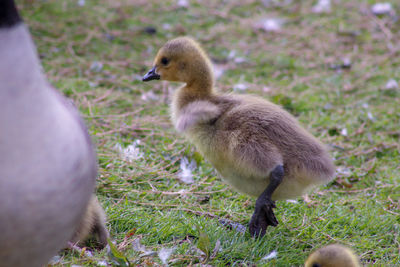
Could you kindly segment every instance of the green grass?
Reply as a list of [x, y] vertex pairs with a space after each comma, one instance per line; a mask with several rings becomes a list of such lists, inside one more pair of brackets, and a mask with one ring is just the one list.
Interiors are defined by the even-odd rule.
[[[315, 1], [295, 1], [288, 5], [276, 3], [266, 7], [259, 1], [190, 1], [189, 8], [178, 7], [174, 1], [87, 0], [84, 6], [78, 6], [77, 1], [17, 1], [34, 38], [49, 80], [78, 106], [97, 145], [100, 170], [97, 185], [97, 194], [107, 214], [110, 233], [118, 248], [133, 265], [149, 266], [163, 265], [156, 253], [145, 257], [131, 243], [138, 238], [145, 247], [156, 252], [164, 248], [176, 247], [168, 262], [174, 266], [205, 264], [216, 266], [300, 266], [312, 250], [326, 244], [339, 242], [352, 247], [366, 266], [400, 266], [400, 167], [399, 123], [400, 119], [400, 89], [384, 89], [388, 79], [400, 80], [400, 23], [390, 16], [372, 17], [368, 8], [376, 1], [333, 1], [332, 12], [328, 14], [313, 14], [311, 8]], [[247, 84], [247, 93], [259, 95], [283, 106], [298, 118], [304, 126], [332, 148], [331, 152], [340, 171], [336, 180], [295, 203], [277, 202], [276, 214], [280, 224], [269, 229], [264, 238], [253, 240], [247, 232], [243, 234], [226, 228], [218, 222], [219, 217], [248, 225], [255, 200], [237, 193], [221, 182], [212, 166], [196, 154], [196, 149], [175, 132], [169, 120], [168, 109], [169, 93], [177, 84], [159, 82], [143, 83], [138, 79], [150, 68], [157, 49], [170, 38], [188, 34], [198, 39], [214, 60], [224, 65], [225, 71], [216, 84], [221, 91], [229, 93], [237, 82]], [[81, 265], [94, 267], [100, 261], [112, 262], [105, 251], [94, 251], [92, 257], [70, 251], [64, 253], [57, 266]], [[196, 159], [199, 165], [194, 172], [195, 184], [182, 184], [177, 177], [182, 156]], [[118, 142], [125, 147], [137, 139], [141, 141], [140, 148], [145, 156], [131, 162], [124, 160], [114, 148]], [[285, 20], [281, 33], [266, 33], [252, 27], [264, 17], [276, 17]], [[344, 57], [351, 58], [351, 70], [333, 70], [331, 64], [341, 64]], [[141, 95], [152, 90], [158, 98], [152, 101], [143, 101]], [[233, 49], [245, 62], [237, 63], [228, 56]], [[100, 71], [91, 70], [90, 65], [96, 61], [104, 63]], [[268, 261], [261, 259], [275, 249], [278, 257]], [[148, 34], [143, 29], [151, 26], [157, 29], [156, 34]], [[213, 255], [206, 261], [197, 247]], [[393, 6], [400, 13], [398, 2], [391, 0]], [[212, 254], [217, 241], [221, 248]]]

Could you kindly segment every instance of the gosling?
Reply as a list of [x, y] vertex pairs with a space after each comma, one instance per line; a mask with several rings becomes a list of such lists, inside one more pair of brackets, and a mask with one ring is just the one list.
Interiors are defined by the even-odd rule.
[[359, 267], [361, 266], [358, 258], [352, 250], [342, 245], [337, 244], [333, 244], [321, 248], [312, 253], [308, 258], [305, 264], [305, 267]]
[[97, 162], [95, 152], [86, 128], [77, 111], [63, 96], [50, 86], [43, 73], [34, 43], [27, 28], [20, 17], [13, 0], [0, 0], [0, 180], [0, 267], [35, 267], [44, 266], [52, 256], [65, 246], [73, 234], [85, 210], [94, 188], [97, 170]]
[[90, 240], [92, 238], [96, 239], [97, 247], [100, 249], [104, 248], [107, 244], [107, 241], [109, 237], [109, 233], [106, 227], [106, 217], [104, 211], [95, 195], [92, 195], [87, 207], [85, 213], [80, 222], [73, 236], [70, 241], [71, 243], [80, 245], [84, 245], [86, 241]]
[[199, 44], [189, 37], [179, 37], [168, 42], [160, 49], [154, 60], [153, 68], [142, 78], [143, 82], [158, 79], [186, 83], [174, 93], [171, 107], [171, 117], [176, 130], [184, 135], [203, 155], [211, 163], [226, 182], [240, 192], [257, 197], [255, 209], [249, 224], [249, 229], [252, 236], [264, 236], [267, 226], [276, 226], [278, 222], [274, 214], [275, 200], [291, 199], [303, 195], [315, 186], [325, 184], [333, 179], [335, 169], [332, 161], [323, 144], [301, 127], [295, 118], [278, 106], [261, 98], [247, 95], [225, 94], [218, 93], [214, 87], [214, 77], [211, 63], [208, 57]]

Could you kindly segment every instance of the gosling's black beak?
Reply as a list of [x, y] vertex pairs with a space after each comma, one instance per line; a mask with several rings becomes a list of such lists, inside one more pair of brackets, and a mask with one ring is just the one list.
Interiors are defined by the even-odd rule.
[[143, 76], [142, 81], [146, 82], [152, 80], [158, 80], [160, 79], [160, 75], [156, 73], [156, 67], [154, 67], [149, 71], [148, 72], [148, 73]]

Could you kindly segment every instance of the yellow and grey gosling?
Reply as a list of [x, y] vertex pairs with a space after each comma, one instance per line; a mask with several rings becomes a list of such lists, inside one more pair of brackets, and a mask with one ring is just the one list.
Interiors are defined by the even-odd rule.
[[274, 200], [278, 200], [295, 198], [304, 194], [315, 186], [325, 184], [333, 179], [335, 170], [332, 159], [327, 152], [325, 146], [298, 124], [296, 119], [280, 107], [262, 98], [248, 95], [226, 94], [218, 93], [214, 86], [214, 77], [211, 63], [207, 55], [197, 42], [188, 37], [180, 37], [167, 42], [158, 52], [154, 60], [152, 69], [143, 77], [143, 81], [148, 81], [156, 79], [186, 83], [175, 92], [171, 106], [171, 117], [176, 130], [184, 135], [204, 156], [216, 169], [225, 181], [240, 192], [257, 197], [254, 213], [250, 221], [249, 228], [250, 232], [253, 236], [264, 235], [268, 225], [276, 226], [278, 224], [273, 211], [275, 204]]
[[321, 248], [312, 253], [308, 258], [305, 264], [305, 267], [359, 267], [361, 266], [358, 258], [352, 250], [342, 245], [337, 244], [333, 244]]

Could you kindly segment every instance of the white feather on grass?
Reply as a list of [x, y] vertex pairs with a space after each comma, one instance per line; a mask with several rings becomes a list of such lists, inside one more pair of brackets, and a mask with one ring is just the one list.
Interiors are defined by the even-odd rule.
[[78, 6], [82, 6], [80, 7], [85, 6], [85, 0], [78, 0]]
[[329, 13], [331, 10], [331, 1], [329, 0], [319, 0], [316, 5], [315, 4], [312, 8], [312, 12], [315, 13]]
[[273, 250], [273, 251], [261, 259], [264, 260], [269, 260], [277, 257], [277, 253], [278, 255], [277, 251]]
[[98, 267], [99, 266], [108, 266], [108, 265], [107, 261], [103, 260], [102, 260], [100, 261], [99, 261], [96, 263]]
[[142, 238], [136, 238], [131, 242], [132, 246], [132, 249], [135, 251], [143, 253], [139, 256], [143, 257], [146, 256], [151, 256], [156, 254], [156, 252], [146, 248], [145, 246], [140, 243], [141, 239]]
[[394, 11], [391, 3], [390, 3], [384, 2], [386, 3], [378, 3], [374, 4], [371, 8], [372, 13], [376, 15], [381, 15], [390, 14], [394, 13]]
[[188, 0], [178, 0], [177, 3], [178, 6], [183, 8], [187, 8], [189, 7], [189, 3]]
[[169, 248], [164, 248], [164, 247], [160, 249], [158, 253], [158, 256], [163, 264], [166, 265], [168, 265], [168, 260], [172, 254], [175, 250], [175, 247]]
[[120, 153], [122, 159], [131, 162], [135, 160], [137, 160], [143, 157], [144, 155], [144, 153], [139, 150], [141, 149], [137, 146], [140, 144], [140, 140], [136, 140], [131, 144], [129, 145], [125, 148], [124, 149], [120, 143], [118, 143], [115, 145], [115, 149]]
[[281, 30], [283, 24], [283, 20], [275, 18], [267, 18], [260, 20], [257, 27], [267, 32], [277, 32]]
[[194, 171], [196, 167], [196, 163], [193, 159], [190, 163], [186, 156], [181, 159], [180, 166], [180, 171], [178, 174], [178, 178], [183, 182], [187, 184], [190, 184], [194, 182], [192, 171]]
[[386, 89], [398, 89], [399, 87], [399, 86], [396, 80], [395, 79], [391, 79], [386, 83], [385, 88]]

